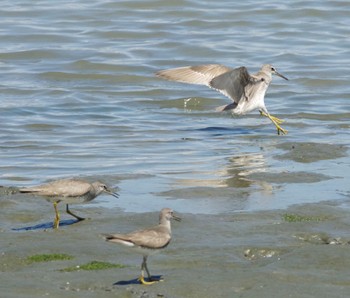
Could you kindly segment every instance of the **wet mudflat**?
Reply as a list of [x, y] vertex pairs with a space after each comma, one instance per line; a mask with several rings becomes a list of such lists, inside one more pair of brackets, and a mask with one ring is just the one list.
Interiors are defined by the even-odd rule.
[[[2, 209], [6, 209], [8, 223], [1, 231], [1, 247], [0, 268], [2, 293], [6, 293], [5, 297], [167, 297], [340, 297], [346, 297], [350, 285], [349, 230], [350, 223], [349, 202], [323, 202], [289, 207], [285, 210], [227, 213], [212, 215], [182, 213], [182, 223], [173, 222], [173, 241], [164, 251], [149, 258], [149, 269], [153, 275], [163, 275], [164, 281], [148, 287], [139, 285], [136, 280], [140, 272], [141, 256], [122, 247], [104, 242], [99, 234], [105, 232], [126, 232], [157, 223], [158, 212], [136, 213], [125, 213], [120, 210], [98, 207], [74, 208], [91, 219], [74, 224], [66, 214], [62, 214], [62, 227], [58, 230], [49, 229], [53, 214], [51, 206], [36, 197], [3, 196], [0, 203]], [[61, 254], [71, 256], [68, 260], [33, 262], [27, 258], [40, 254]], [[84, 269], [84, 265], [92, 262], [103, 262], [120, 265], [121, 268], [98, 268], [90, 270]], [[31, 230], [20, 229], [33, 227]]]

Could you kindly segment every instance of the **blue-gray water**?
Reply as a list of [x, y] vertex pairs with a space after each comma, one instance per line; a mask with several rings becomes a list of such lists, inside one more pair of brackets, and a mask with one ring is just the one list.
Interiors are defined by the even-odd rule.
[[[0, 57], [1, 77], [0, 86], [0, 148], [1, 152], [0, 184], [25, 186], [65, 177], [78, 176], [102, 180], [113, 186], [119, 186], [121, 195], [119, 201], [107, 196], [96, 199], [93, 203], [102, 206], [138, 212], [155, 211], [167, 205], [181, 212], [214, 213], [248, 210], [284, 208], [292, 204], [330, 200], [340, 200], [349, 196], [349, 112], [350, 3], [346, 1], [240, 1], [120, 1], [6, 1], [1, 4]], [[285, 120], [282, 126], [290, 132], [285, 136], [277, 136], [274, 126], [257, 112], [238, 118], [214, 112], [215, 107], [230, 102], [224, 96], [203, 86], [187, 85], [161, 80], [153, 75], [157, 70], [202, 63], [219, 63], [234, 67], [245, 65], [253, 73], [264, 63], [272, 63], [289, 81], [275, 77], [265, 99], [269, 113]]]

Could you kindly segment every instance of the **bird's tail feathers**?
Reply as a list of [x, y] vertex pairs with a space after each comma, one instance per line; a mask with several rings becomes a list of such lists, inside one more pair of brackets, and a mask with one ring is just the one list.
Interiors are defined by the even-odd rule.
[[227, 111], [233, 109], [237, 106], [237, 103], [234, 102], [226, 105], [224, 105], [220, 106], [215, 109], [216, 112], [220, 112]]
[[128, 235], [118, 234], [101, 234], [102, 237], [107, 241], [115, 242], [124, 241], [129, 241], [129, 237], [126, 236]]

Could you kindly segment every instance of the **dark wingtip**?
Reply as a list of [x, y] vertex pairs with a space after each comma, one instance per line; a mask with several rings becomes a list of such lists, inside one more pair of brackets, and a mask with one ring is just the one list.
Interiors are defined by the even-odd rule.
[[100, 236], [102, 236], [106, 242], [107, 241], [113, 239], [112, 235], [108, 234], [100, 234]]

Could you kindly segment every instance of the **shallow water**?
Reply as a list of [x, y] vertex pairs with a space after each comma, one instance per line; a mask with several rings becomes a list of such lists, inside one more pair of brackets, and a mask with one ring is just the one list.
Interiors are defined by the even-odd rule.
[[[94, 202], [107, 207], [117, 206], [126, 211], [140, 212], [157, 210], [168, 204], [182, 212], [215, 213], [226, 211], [284, 208], [292, 204], [342, 198], [349, 190], [346, 182], [348, 175], [349, 116], [348, 109], [349, 91], [347, 65], [349, 54], [348, 28], [347, 23], [349, 6], [347, 2], [296, 2], [291, 5], [269, 0], [263, 4], [252, 1], [239, 4], [226, 1], [207, 3], [200, 1], [96, 1], [92, 3], [63, 1], [59, 4], [48, 1], [35, 2], [5, 1], [0, 12], [3, 24], [1, 35], [1, 114], [2, 124], [0, 129], [2, 161], [0, 168], [0, 184], [5, 185], [31, 185], [62, 177], [80, 176], [103, 180], [121, 188], [122, 199], [117, 202], [110, 198]], [[255, 113], [239, 118], [213, 112], [215, 107], [230, 101], [221, 95], [202, 86], [193, 86], [164, 81], [154, 77], [154, 72], [161, 69], [200, 63], [220, 63], [234, 67], [245, 64], [253, 73], [264, 63], [273, 63], [290, 81], [275, 78], [265, 99], [271, 113], [285, 120], [284, 127], [289, 130], [288, 136], [277, 136], [272, 124]]]
[[[166, 0], [162, 1], [41, 1], [3, 1], [0, 14], [2, 20], [0, 62], [1, 69], [0, 132], [0, 186], [28, 186], [54, 179], [76, 176], [102, 180], [109, 185], [119, 187], [121, 197], [117, 200], [108, 196], [101, 196], [85, 207], [137, 213], [157, 211], [166, 205], [181, 213], [216, 216], [285, 209], [295, 204], [317, 203], [324, 201], [343, 203], [342, 208], [348, 208], [349, 188], [349, 103], [350, 96], [348, 67], [350, 54], [349, 26], [348, 22], [350, 5], [347, 1], [294, 1], [290, 4], [277, 1], [247, 1], [240, 3], [229, 1]], [[256, 112], [243, 117], [215, 113], [215, 107], [230, 102], [224, 96], [204, 87], [164, 81], [154, 76], [155, 72], [162, 69], [204, 63], [219, 63], [234, 67], [244, 65], [254, 73], [265, 63], [272, 63], [289, 81], [275, 77], [265, 97], [268, 112], [286, 121], [282, 125], [290, 132], [285, 136], [278, 136], [273, 125]], [[27, 214], [37, 198], [27, 196], [11, 198], [1, 195], [0, 228], [8, 233], [10, 229], [36, 225], [52, 219], [50, 203], [42, 203], [48, 215]], [[228, 232], [218, 230], [218, 236]]]

